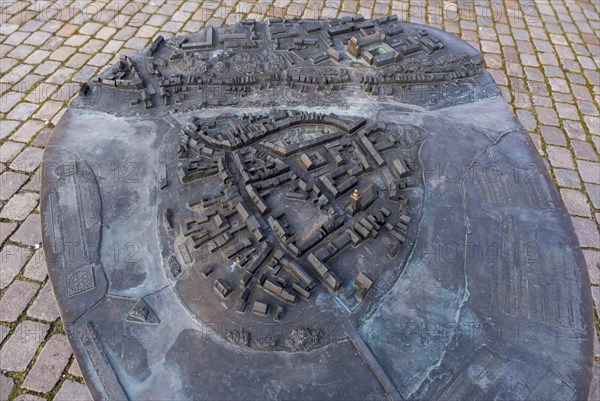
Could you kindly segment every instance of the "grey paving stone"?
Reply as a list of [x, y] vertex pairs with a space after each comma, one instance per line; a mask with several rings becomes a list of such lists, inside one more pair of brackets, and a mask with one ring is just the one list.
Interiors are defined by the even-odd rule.
[[535, 55], [522, 54], [521, 59], [524, 65], [533, 66], [539, 66], [539, 64]]
[[61, 85], [68, 81], [72, 75], [77, 71], [75, 70], [70, 68], [64, 67], [62, 67], [56, 71], [49, 79], [49, 81], [55, 84]]
[[20, 60], [28, 56], [35, 50], [34, 46], [25, 45], [21, 44], [13, 49], [8, 55], [9, 56]]
[[572, 121], [568, 120], [563, 122], [563, 128], [569, 137], [572, 139], [586, 140], [586, 134], [584, 129], [581, 123], [577, 121]]
[[573, 90], [573, 94], [577, 99], [581, 99], [583, 101], [591, 101], [593, 100], [589, 90], [586, 86], [583, 86], [586, 84], [581, 85], [574, 82], [571, 82]]
[[525, 74], [528, 79], [535, 81], [544, 81], [544, 75], [539, 68], [526, 67], [525, 70]]
[[600, 251], [590, 250], [583, 250], [584, 257], [587, 265], [591, 283], [596, 285], [600, 285]]
[[23, 193], [18, 193], [13, 196], [0, 211], [0, 218], [11, 220], [22, 221], [36, 208], [39, 200], [39, 195], [32, 192], [25, 192]]
[[33, 139], [32, 144], [32, 145], [40, 147], [44, 147], [47, 145], [48, 139], [51, 133], [52, 132], [50, 128], [46, 127], [46, 128], [42, 129], [40, 133]]
[[541, 124], [556, 126], [559, 126], [559, 122], [558, 117], [555, 111], [548, 107], [536, 107], [537, 116]]
[[44, 401], [45, 399], [41, 397], [35, 395], [29, 394], [22, 394], [24, 395], [20, 395], [13, 400], [16, 401]]
[[13, 222], [0, 222], [0, 245], [2, 245], [8, 237], [15, 229], [17, 226], [17, 224]]
[[90, 80], [96, 73], [98, 69], [96, 68], [98, 67], [90, 66], [85, 66], [78, 72], [73, 76], [73, 81], [80, 82], [86, 82]]
[[28, 147], [22, 152], [14, 159], [10, 165], [11, 169], [20, 171], [31, 172], [35, 171], [41, 162], [42, 155], [44, 150], [39, 148], [33, 147]]
[[517, 112], [518, 117], [520, 121], [526, 129], [530, 131], [535, 130], [537, 126], [537, 122], [534, 115], [529, 111], [527, 110], [522, 109], [518, 109]]
[[104, 53], [99, 53], [95, 55], [87, 62], [87, 64], [100, 67], [103, 67], [108, 64], [108, 63], [112, 58], [112, 56], [108, 54]]
[[35, 354], [39, 346], [43, 341], [49, 329], [49, 325], [28, 320], [25, 320], [18, 325], [14, 332], [9, 338], [0, 351], [0, 369], [16, 372], [20, 372], [24, 371]]
[[7, 401], [14, 387], [14, 381], [11, 377], [0, 374], [0, 401]]
[[64, 41], [65, 45], [78, 47], [83, 45], [83, 44], [89, 40], [89, 35], [84, 35], [77, 34], [70, 36], [65, 42]]
[[2, 324], [0, 324], [0, 343], [5, 339], [8, 334], [9, 333], [10, 329], [9, 327]]
[[60, 47], [64, 42], [65, 38], [54, 36], [49, 39], [42, 47], [42, 49], [47, 50], [53, 51]]
[[78, 363], [76, 359], [73, 359], [73, 361], [70, 367], [69, 368], [68, 373], [74, 376], [79, 377], [83, 377], [81, 370]]
[[[558, 103], [556, 106], [560, 118], [574, 120], [579, 120], [579, 115], [576, 107], [572, 105], [563, 103]], [[567, 88], [563, 88], [563, 92], [571, 92], [567, 85]]]
[[86, 386], [80, 383], [70, 380], [66, 380], [62, 385], [60, 389], [56, 395], [53, 401], [92, 401], [92, 398]]
[[572, 215], [587, 217], [591, 217], [591, 211], [588, 202], [587, 197], [583, 193], [576, 190], [570, 189], [561, 189], [560, 191], [564, 203], [569, 213]]
[[[548, 81], [553, 91], [557, 92], [561, 92], [568, 93], [570, 90], [569, 86], [566, 80], [561, 78], [549, 78]], [[560, 108], [557, 107], [557, 108], [560, 113]]]
[[61, 64], [60, 62], [49, 60], [47, 60], [38, 66], [34, 71], [34, 72], [38, 74], [45, 75], [45, 76], [53, 73]]
[[39, 46], [41, 45], [47, 40], [51, 37], [51, 34], [47, 32], [39, 31], [35, 31], [27, 40], [26, 38], [25, 43], [30, 44], [35, 46]]
[[540, 130], [541, 134], [544, 139], [546, 143], [556, 145], [562, 146], [566, 146], [567, 142], [564, 134], [562, 130], [556, 127], [546, 126], [542, 126]]
[[[53, 60], [63, 61], [67, 59], [78, 50], [76, 48], [64, 45], [65, 46], [60, 46], [48, 57]], [[54, 77], [51, 77], [49, 81], [53, 82], [55, 81]], [[58, 83], [60, 82], [55, 82]]]
[[580, 244], [583, 247], [589, 247], [600, 248], [600, 237], [596, 223], [592, 220], [587, 218], [575, 217], [571, 218], [577, 236]]
[[530, 138], [533, 144], [540, 155], [540, 156], [544, 156], [544, 152], [542, 144], [542, 140], [540, 135], [532, 133], [529, 133]]
[[0, 146], [0, 161], [4, 162], [8, 162], [12, 160], [25, 146], [24, 144], [10, 141], [8, 141]]
[[90, 57], [90, 55], [85, 54], [81, 53], [77, 53], [70, 58], [66, 65], [67, 67], [74, 68], [80, 68], [88, 64], [87, 63], [87, 62]]
[[581, 187], [581, 182], [577, 171], [573, 170], [563, 169], [557, 168], [553, 170], [558, 184], [561, 187], [573, 188], [577, 188], [577, 189]]
[[45, 280], [48, 274], [47, 269], [43, 248], [40, 247], [29, 261], [26, 265], [23, 273], [24, 277], [41, 282]]
[[0, 25], [0, 34], [5, 35], [9, 35], [14, 32], [19, 28], [19, 25], [17, 24], [13, 24], [5, 22], [4, 23]]
[[591, 199], [592, 205], [595, 209], [600, 209], [600, 185], [596, 184], [588, 183], [586, 183], [585, 186], [586, 191]]
[[21, 225], [17, 230], [10, 238], [13, 241], [24, 244], [34, 246], [41, 243], [41, 219], [39, 214], [31, 214]]
[[[10, 112], [9, 116], [12, 116], [12, 118], [24, 121], [28, 121], [31, 117], [39, 105], [30, 98], [26, 98], [27, 101], [31, 102], [24, 105], [20, 110], [23, 114], [22, 116], [19, 114], [13, 114], [13, 111], [17, 110], [17, 107]], [[45, 78], [41, 75], [31, 73], [24, 77], [18, 84], [19, 88], [24, 92], [28, 92], [34, 89], [37, 84]]]
[[23, 25], [20, 28], [21, 31], [34, 32], [40, 30], [43, 25], [45, 21], [33, 19], [28, 21]]
[[23, 383], [22, 387], [36, 392], [45, 393], [51, 390], [58, 383], [63, 371], [67, 364], [72, 353], [70, 345], [66, 335], [60, 334], [56, 334], [49, 339], [44, 346], [40, 354]]
[[41, 190], [41, 184], [42, 178], [41, 174], [42, 172], [42, 168], [38, 168], [34, 174], [30, 178], [28, 183], [23, 187], [23, 190], [38, 192], [38, 194]]
[[0, 177], [0, 200], [5, 201], [7, 200], [20, 189], [23, 184], [27, 181], [28, 177], [27, 175], [10, 171], [8, 171], [1, 174]]
[[139, 50], [145, 47], [148, 43], [148, 38], [134, 37], [132, 38], [126, 42], [125, 47], [137, 50]]
[[[600, 136], [591, 134], [591, 137], [592, 141], [594, 144], [596, 148], [600, 150]], [[600, 132], [599, 133], [600, 135]]]
[[32, 252], [28, 249], [9, 244], [4, 247], [0, 252], [0, 289], [6, 288], [13, 280], [30, 257]]
[[571, 141], [571, 145], [574, 151], [576, 158], [581, 159], [596, 161], [598, 161], [598, 156], [589, 142], [580, 141], [576, 140]]
[[41, 29], [44, 31], [54, 33], [58, 31], [63, 25], [64, 24], [60, 21], [53, 21], [51, 20], [44, 24]]
[[592, 183], [596, 184], [600, 183], [600, 164], [593, 162], [581, 160], [577, 160], [578, 170], [584, 182]]
[[20, 103], [13, 108], [8, 115], [7, 118], [15, 120], [24, 121], [28, 120], [35, 111], [40, 106], [33, 103], [28, 103], [24, 102]]
[[67, 108], [63, 108], [55, 114], [52, 118], [50, 122], [54, 125], [57, 125], [60, 120], [62, 116], [67, 110]]
[[[117, 40], [113, 39], [108, 42], [106, 46], [102, 49], [102, 52], [106, 53], [110, 53], [112, 54], [117, 53], [122, 46], [124, 42], [120, 40]], [[123, 30], [119, 31], [122, 32]]]
[[[8, 56], [4, 57], [0, 60], [0, 71], [4, 73], [11, 70], [18, 62], [16, 58], [13, 54], [14, 50], [10, 52]], [[8, 87], [9, 83], [5, 82], [2, 82], [7, 85], [7, 89]]]
[[[0, 103], [0, 113], [6, 113], [14, 107], [17, 103], [23, 99], [23, 94], [15, 91], [7, 93], [3, 95], [2, 100]], [[3, 127], [2, 131], [10, 129], [7, 127], [5, 128]], [[16, 127], [11, 127], [14, 128]]]
[[30, 120], [26, 122], [11, 136], [11, 140], [16, 141], [28, 143], [44, 126], [44, 122], [35, 120]]
[[600, 400], [600, 362], [595, 361], [593, 367], [593, 372], [592, 385], [590, 391], [589, 398], [588, 396], [588, 401], [595, 401]]
[[578, 100], [578, 102], [577, 103], [582, 113], [588, 115], [597, 116], [598, 114], [598, 109], [597, 109], [595, 104], [591, 102], [582, 100]]
[[[12, 84], [16, 83], [28, 76], [31, 71], [33, 67], [29, 65], [25, 64], [19, 64], [1, 78], [0, 79], [1, 82]], [[23, 46], [25, 47], [20, 47], [14, 50], [9, 55], [15, 58], [24, 58], [28, 56], [34, 49], [31, 47], [27, 47]], [[32, 105], [30, 103], [29, 106], [23, 106], [26, 104], [22, 102], [19, 106], [21, 106], [17, 115]], [[22, 88], [14, 88], [21, 91], [22, 91]], [[16, 118], [14, 119], [22, 120], [22, 118]], [[18, 106], [13, 109], [16, 110]]]
[[35, 283], [19, 280], [15, 280], [6, 290], [0, 299], [0, 321], [7, 322], [15, 322], [27, 306], [39, 289], [39, 285]]
[[36, 298], [27, 311], [28, 316], [36, 319], [49, 322], [53, 322], [59, 318], [59, 312], [50, 281], [48, 281], [40, 291]]
[[43, 50], [36, 50], [26, 59], [25, 60], [26, 63], [33, 65], [39, 64], [45, 60], [50, 53], [49, 51]]
[[78, 93], [80, 85], [79, 83], [66, 83], [58, 87], [56, 91], [51, 95], [51, 99], [58, 101], [67, 101], [71, 99], [74, 95]]
[[548, 146], [546, 149], [550, 163], [554, 167], [564, 168], [571, 169], [576, 169], [570, 151], [566, 148], [554, 146]]
[[63, 104], [60, 102], [46, 101], [42, 107], [38, 110], [34, 117], [45, 121], [53, 120], [53, 117], [63, 108]]
[[[600, 118], [599, 118], [595, 116], [583, 115], [583, 120], [588, 129], [591, 134], [595, 134], [598, 133], [598, 128], [600, 125]], [[598, 85], [600, 86], [600, 82]]]
[[[2, 126], [0, 128], [0, 139], [4, 139], [4, 138], [8, 137], [15, 128], [21, 124], [21, 122], [12, 120], [8, 120], [4, 119], [3, 122]], [[1, 105], [5, 102], [1, 101], [0, 102], [0, 107], [1, 109]]]

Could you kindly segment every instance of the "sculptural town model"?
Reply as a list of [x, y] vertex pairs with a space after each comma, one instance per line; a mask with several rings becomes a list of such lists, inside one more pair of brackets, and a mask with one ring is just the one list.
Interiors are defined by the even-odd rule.
[[[121, 59], [85, 86], [55, 129], [43, 160], [47, 176], [42, 189], [44, 247], [63, 322], [94, 399], [357, 399], [496, 399], [577, 399], [587, 395], [591, 373], [592, 322], [588, 278], [566, 211], [528, 136], [502, 100], [477, 51], [455, 37], [435, 29], [399, 21], [394, 16], [368, 20], [359, 15], [335, 20], [272, 19], [262, 22], [243, 20], [239, 24], [166, 39], [158, 36], [149, 48]], [[451, 178], [448, 166], [460, 171]], [[490, 180], [489, 165], [496, 173]]]

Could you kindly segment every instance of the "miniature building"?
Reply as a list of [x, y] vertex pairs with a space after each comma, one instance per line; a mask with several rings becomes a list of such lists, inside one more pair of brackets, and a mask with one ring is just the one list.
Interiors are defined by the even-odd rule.
[[348, 43], [347, 49], [350, 54], [357, 58], [361, 57], [369, 64], [377, 66], [384, 66], [395, 62], [398, 60], [399, 56], [398, 52], [384, 41], [385, 37], [382, 32], [377, 32], [369, 35], [357, 37], [358, 36], [353, 36]]
[[355, 188], [350, 197], [350, 198], [349, 202], [346, 208], [346, 211], [352, 216], [353, 216], [361, 209], [360, 202], [360, 192], [356, 189]]
[[231, 294], [232, 290], [230, 286], [229, 286], [223, 279], [219, 278], [215, 280], [214, 285], [215, 290], [224, 298], [228, 297]]
[[259, 301], [255, 301], [253, 305], [252, 312], [257, 315], [262, 316], [266, 316], [268, 312], [269, 306], [269, 304], [264, 302]]

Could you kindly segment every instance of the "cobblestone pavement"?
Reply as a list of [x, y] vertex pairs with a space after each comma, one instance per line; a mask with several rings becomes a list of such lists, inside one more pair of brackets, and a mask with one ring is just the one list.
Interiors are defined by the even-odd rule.
[[[312, 1], [261, 3], [231, 1], [201, 3], [177, 1], [126, 2], [121, 0], [96, 2], [78, 1], [29, 2], [0, 0], [0, 243], [0, 400], [82, 400], [90, 397], [73, 356], [61, 324], [47, 275], [41, 242], [39, 209], [40, 165], [42, 153], [52, 127], [59, 119], [79, 86], [115, 60], [118, 54], [128, 54], [146, 46], [159, 34], [168, 37], [178, 33], [193, 32], [209, 25], [217, 26], [249, 18], [261, 19], [286, 15], [310, 18], [336, 17], [360, 13], [368, 18], [395, 13], [402, 19], [438, 27], [461, 37], [483, 53], [488, 68], [544, 158], [567, 207], [584, 253], [591, 278], [596, 306], [600, 307], [600, 166], [599, 162], [600, 136], [599, 104], [600, 96], [600, 28], [598, 4], [587, 0], [516, 1], [482, 0], [438, 1], [398, 1], [393, 3], [370, 1]], [[595, 380], [590, 400], [600, 400], [600, 345], [595, 352]]]

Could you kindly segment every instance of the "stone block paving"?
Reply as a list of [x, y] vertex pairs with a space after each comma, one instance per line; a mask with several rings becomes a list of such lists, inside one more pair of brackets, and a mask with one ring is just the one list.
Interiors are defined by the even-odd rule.
[[[79, 86], [116, 60], [119, 54], [129, 54], [150, 44], [157, 35], [169, 36], [236, 22], [243, 18], [263, 19], [273, 17], [333, 18], [359, 13], [368, 18], [396, 13], [402, 20], [429, 24], [459, 36], [483, 53], [486, 64], [508, 102], [529, 132], [532, 142], [547, 162], [547, 168], [559, 188], [584, 253], [593, 288], [597, 329], [600, 309], [600, 162], [600, 8], [597, 2], [589, 0], [488, 0], [466, 1], [417, 0], [392, 2], [368, 1], [315, 1], [309, 0], [262, 2], [225, 1], [187, 2], [177, 0], [54, 2], [0, 0], [0, 380], [0, 400], [91, 400], [70, 350], [57, 310], [48, 278], [41, 243], [39, 201], [41, 157], [49, 134], [78, 90]], [[595, 379], [589, 400], [600, 400], [600, 349], [595, 349]]]

